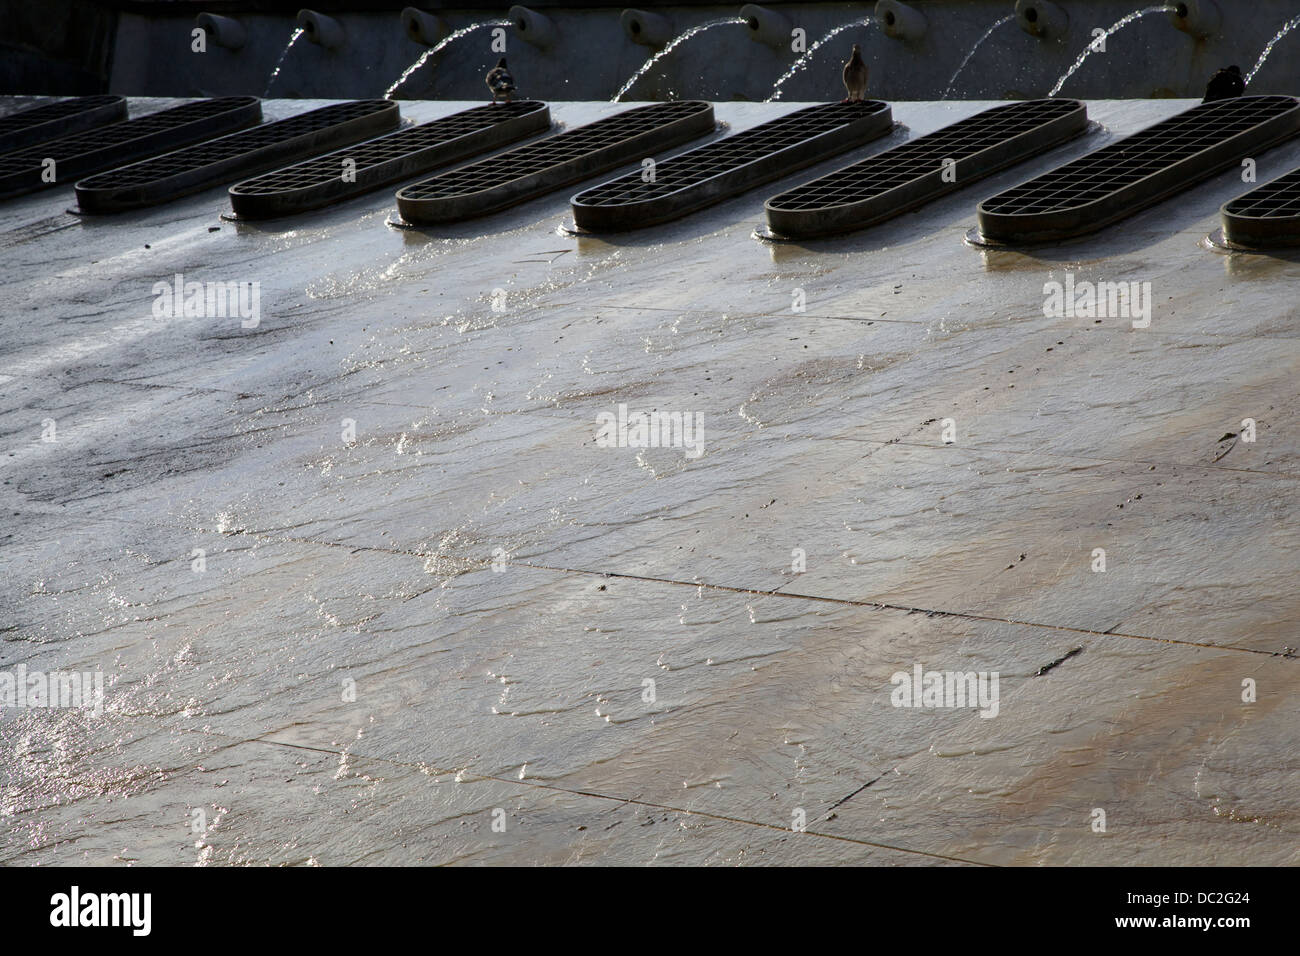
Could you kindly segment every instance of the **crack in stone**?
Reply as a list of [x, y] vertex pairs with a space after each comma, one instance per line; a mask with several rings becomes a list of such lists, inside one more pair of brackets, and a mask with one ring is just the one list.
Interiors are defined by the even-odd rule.
[[[595, 791], [560, 786], [539, 781], [482, 774], [465, 769], [459, 772], [463, 780], [469, 778], [560, 793], [684, 815], [704, 818], [788, 834], [793, 832], [784, 826], [718, 813], [684, 808], [635, 798], [616, 796]], [[808, 829], [801, 832], [807, 835], [889, 851], [925, 857], [946, 862], [988, 867], [997, 865], [969, 859]], [[328, 748], [256, 738], [238, 738], [203, 729], [185, 730], [189, 732], [227, 739], [237, 743], [255, 744], [310, 751], [340, 757], [345, 752]], [[347, 755], [354, 759], [369, 760], [437, 775], [455, 775], [456, 771], [349, 751]]]
[[1079, 646], [1072, 649], [1062, 656], [1039, 668], [1034, 675], [1036, 678], [1042, 676], [1083, 651], [1083, 647]]

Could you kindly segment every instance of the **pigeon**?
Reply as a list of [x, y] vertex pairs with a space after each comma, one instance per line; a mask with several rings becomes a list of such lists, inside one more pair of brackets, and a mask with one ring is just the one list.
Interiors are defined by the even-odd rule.
[[1213, 74], [1207, 85], [1203, 102], [1208, 102], [1239, 97], [1243, 95], [1245, 90], [1245, 81], [1238, 66], [1234, 65], [1219, 70]]
[[508, 69], [506, 58], [502, 56], [497, 65], [486, 74], [486, 83], [493, 95], [493, 104], [497, 103], [499, 95], [504, 94], [506, 103], [511, 103], [511, 96], [515, 90], [514, 80]]
[[843, 68], [843, 82], [848, 94], [844, 102], [860, 102], [864, 99], [868, 81], [868, 68], [862, 59], [859, 44], [854, 44], [851, 56]]

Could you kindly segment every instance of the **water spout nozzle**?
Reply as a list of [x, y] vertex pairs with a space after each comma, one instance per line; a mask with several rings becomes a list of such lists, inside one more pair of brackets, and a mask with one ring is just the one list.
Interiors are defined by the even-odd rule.
[[414, 7], [405, 7], [400, 15], [404, 31], [411, 41], [427, 46], [433, 46], [448, 35], [450, 31], [445, 22], [440, 17]]
[[1068, 12], [1047, 0], [1017, 0], [1015, 7], [1015, 15], [1018, 25], [1026, 32], [1033, 36], [1046, 40], [1056, 40], [1068, 33], [1069, 17]]
[[551, 19], [524, 6], [516, 5], [509, 9], [509, 18], [512, 22], [516, 34], [531, 45], [544, 50], [553, 45], [558, 35], [558, 30]]
[[672, 22], [669, 18], [655, 13], [634, 9], [626, 9], [621, 13], [620, 22], [625, 33], [632, 42], [654, 48], [663, 48], [676, 34]]
[[1214, 0], [1184, 0], [1173, 5], [1168, 13], [1169, 19], [1176, 28], [1198, 39], [1208, 38], [1218, 33], [1222, 23], [1222, 14]]
[[754, 4], [745, 4], [740, 11], [740, 16], [745, 19], [751, 39], [777, 49], [787, 49], [792, 37], [793, 24], [789, 19], [779, 12]]
[[238, 20], [202, 11], [196, 18], [196, 26], [204, 31], [217, 46], [236, 51], [247, 43], [247, 30]]
[[874, 15], [878, 25], [884, 33], [892, 38], [915, 43], [924, 37], [928, 25], [925, 15], [918, 10], [896, 0], [879, 0], [875, 8]]
[[298, 11], [297, 22], [309, 41], [329, 50], [336, 50], [342, 47], [345, 41], [345, 32], [338, 21], [319, 12], [307, 9]]

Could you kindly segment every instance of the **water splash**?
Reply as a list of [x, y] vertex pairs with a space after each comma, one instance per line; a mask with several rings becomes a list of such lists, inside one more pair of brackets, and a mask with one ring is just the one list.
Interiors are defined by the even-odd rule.
[[811, 63], [811, 58], [820, 47], [839, 34], [853, 27], [872, 27], [875, 23], [874, 18], [868, 17], [837, 26], [814, 43], [792, 66], [787, 72], [777, 79], [768, 98], [764, 102], [773, 102], [780, 99], [782, 85], [793, 76], [807, 67]]
[[719, 26], [731, 24], [745, 24], [746, 19], [739, 17], [714, 20], [698, 25], [687, 30], [672, 40], [643, 64], [612, 97], [611, 102], [619, 102], [622, 96], [626, 94], [638, 79], [648, 72], [660, 60], [666, 56], [682, 43], [703, 31]]
[[952, 90], [957, 79], [979, 48], [992, 34], [995, 30], [1016, 18], [1014, 14], [1009, 14], [995, 22], [976, 42], [968, 52], [950, 79], [940, 99], [945, 99]]
[[397, 80], [387, 88], [383, 95], [383, 99], [390, 99], [397, 89], [413, 74], [433, 56], [460, 38], [480, 28], [491, 26], [510, 26], [511, 20], [499, 20], [475, 23], [455, 31], [432, 46], [427, 50], [401, 74]]
[[1300, 24], [1300, 15], [1288, 22], [1278, 31], [1264, 48], [1252, 69], [1245, 76], [1245, 83], [1249, 84], [1270, 54], [1277, 43], [1288, 33]]
[[1107, 29], [1103, 35], [1092, 40], [1065, 74], [1060, 77], [1055, 85], [1047, 95], [1051, 98], [1058, 93], [1064, 84], [1082, 65], [1091, 54], [1104, 48], [1105, 41], [1112, 35], [1130, 23], [1151, 13], [1172, 10], [1169, 6], [1162, 4], [1133, 11], [1127, 14]]
[[272, 86], [281, 71], [284, 62], [286, 57], [299, 38], [303, 35], [304, 29], [300, 27], [295, 29], [281, 54], [277, 60], [274, 68], [269, 78], [263, 94], [264, 98], [268, 96]]

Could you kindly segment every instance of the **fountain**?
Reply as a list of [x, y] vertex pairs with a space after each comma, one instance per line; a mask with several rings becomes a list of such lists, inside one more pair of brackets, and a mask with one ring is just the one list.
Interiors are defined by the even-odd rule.
[[549, 17], [523, 6], [517, 5], [511, 7], [508, 15], [517, 35], [529, 44], [542, 50], [550, 49], [558, 37], [558, 29]]
[[742, 7], [740, 13], [748, 25], [751, 39], [778, 50], [788, 49], [792, 37], [793, 23], [781, 13], [749, 2]]
[[982, 44], [1001, 26], [1015, 19], [1015, 14], [1010, 14], [998, 20], [979, 38], [966, 55], [950, 79], [940, 99], [945, 99], [952, 90], [959, 76]]
[[293, 32], [288, 42], [277, 60], [274, 68], [268, 80], [263, 94], [263, 98], [268, 97], [272, 86], [281, 71], [284, 62], [289, 52], [300, 37], [304, 35], [305, 31], [302, 27], [297, 27]]
[[1222, 13], [1214, 0], [1182, 0], [1168, 10], [1170, 22], [1178, 29], [1198, 39], [1206, 39], [1218, 33], [1222, 25]]
[[865, 27], [870, 28], [876, 22], [871, 17], [867, 17], [837, 26], [811, 45], [808, 49], [792, 66], [787, 72], [777, 79], [768, 98], [764, 101], [769, 103], [779, 100], [781, 95], [781, 86], [794, 75], [807, 67], [812, 57], [820, 47], [839, 34], [854, 27]]
[[450, 32], [445, 23], [440, 17], [414, 7], [406, 7], [401, 11], [400, 18], [405, 32], [409, 39], [426, 47], [434, 45]]
[[657, 49], [662, 48], [676, 35], [670, 19], [661, 15], [636, 9], [625, 9], [621, 15], [620, 23], [625, 33], [632, 42]]
[[675, 48], [694, 36], [714, 27], [731, 24], [746, 24], [746, 19], [739, 17], [709, 21], [691, 28], [680, 34], [647, 60], [612, 97], [611, 102], [617, 103], [621, 101], [621, 97], [627, 93], [637, 80], [649, 71], [660, 60], [672, 52]]
[[243, 48], [247, 41], [247, 31], [241, 22], [232, 18], [205, 12], [201, 12], [196, 18], [195, 25], [209, 36], [217, 46], [234, 51]]
[[427, 50], [408, 67], [388, 88], [383, 95], [383, 99], [390, 99], [397, 89], [413, 74], [433, 56], [441, 51], [458, 39], [476, 30], [489, 26], [502, 27], [511, 25], [511, 20], [496, 20], [475, 23], [452, 32]]
[[1130, 23], [1152, 13], [1167, 11], [1171, 8], [1166, 5], [1161, 4], [1130, 12], [1113, 24], [1100, 36], [1093, 38], [1071, 67], [1059, 79], [1047, 95], [1052, 98], [1057, 95], [1066, 81], [1079, 69], [1091, 54], [1103, 49], [1106, 40], [1112, 35]]
[[1042, 40], [1060, 41], [1068, 32], [1070, 20], [1068, 12], [1049, 0], [1017, 0], [1013, 15], [1023, 31]]
[[297, 19], [298, 26], [303, 29], [308, 41], [327, 50], [340, 50], [346, 41], [346, 34], [339, 21], [320, 12], [308, 9], [303, 9], [298, 12]]
[[892, 39], [913, 43], [919, 42], [925, 35], [928, 28], [927, 19], [923, 13], [897, 0], [879, 0], [875, 9], [875, 18], [884, 33]]
[[1245, 81], [1248, 85], [1267, 59], [1276, 44], [1293, 29], [1300, 25], [1300, 15], [1285, 24], [1272, 38], [1265, 47], [1254, 65], [1245, 77]]

